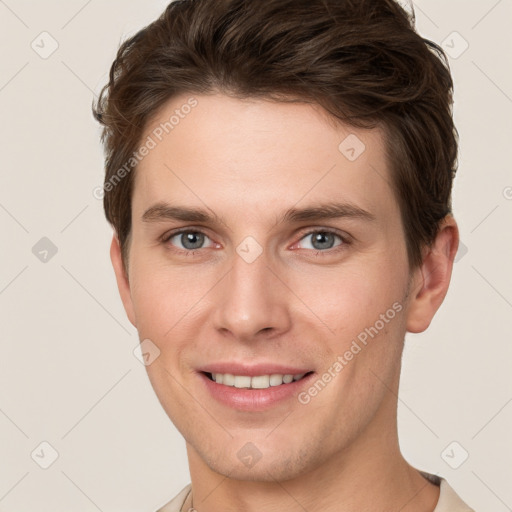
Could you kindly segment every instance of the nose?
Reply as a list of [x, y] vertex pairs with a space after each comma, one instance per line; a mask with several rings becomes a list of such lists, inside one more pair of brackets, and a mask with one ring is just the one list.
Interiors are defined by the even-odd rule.
[[214, 324], [216, 329], [224, 335], [229, 335], [239, 341], [249, 342], [257, 339], [274, 337], [287, 331], [291, 327], [290, 310], [287, 303], [290, 299], [290, 293], [277, 271], [269, 266], [269, 262], [264, 251], [256, 260], [249, 262], [238, 254], [234, 253], [231, 269], [216, 288], [216, 309], [214, 315]]

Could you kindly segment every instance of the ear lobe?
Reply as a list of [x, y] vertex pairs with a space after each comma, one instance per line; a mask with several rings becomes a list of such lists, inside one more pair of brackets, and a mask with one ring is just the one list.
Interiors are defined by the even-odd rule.
[[459, 245], [459, 234], [457, 225], [452, 215], [448, 215], [442, 222], [438, 234], [431, 247], [427, 248], [421, 267], [415, 270], [415, 274], [412, 282], [410, 303], [407, 315], [407, 331], [413, 333], [419, 333], [426, 330], [444, 299], [448, 290], [452, 272], [454, 259]]
[[128, 277], [122, 260], [120, 243], [116, 233], [114, 231], [110, 249], [110, 255], [116, 278], [118, 288], [124, 308], [129, 320], [135, 328], [136, 326], [136, 322]]

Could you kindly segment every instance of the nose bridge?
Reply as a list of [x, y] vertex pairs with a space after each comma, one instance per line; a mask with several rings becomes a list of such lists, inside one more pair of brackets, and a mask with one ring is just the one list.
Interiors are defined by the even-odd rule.
[[218, 293], [220, 294], [215, 319], [216, 328], [230, 331], [235, 337], [249, 339], [255, 336], [263, 329], [273, 329], [277, 331], [285, 329], [289, 323], [286, 299], [282, 284], [278, 281], [270, 268], [271, 264], [267, 255], [261, 246], [255, 244], [254, 240], [246, 239], [236, 249], [232, 256], [231, 269], [219, 288]]

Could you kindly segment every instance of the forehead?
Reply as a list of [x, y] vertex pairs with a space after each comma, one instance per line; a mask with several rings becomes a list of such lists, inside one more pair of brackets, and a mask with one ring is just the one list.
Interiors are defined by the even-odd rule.
[[391, 187], [382, 132], [378, 129], [364, 130], [335, 123], [319, 106], [305, 103], [288, 103], [257, 99], [240, 100], [220, 94], [210, 95], [185, 94], [174, 98], [165, 104], [151, 120], [145, 129], [141, 141], [152, 147], [137, 166], [133, 202], [133, 215], [138, 218], [149, 205], [160, 201], [185, 203], [197, 206], [226, 209], [225, 213], [247, 211], [264, 216], [301, 202], [304, 206], [313, 202], [346, 201], [371, 211], [382, 209], [397, 210]]

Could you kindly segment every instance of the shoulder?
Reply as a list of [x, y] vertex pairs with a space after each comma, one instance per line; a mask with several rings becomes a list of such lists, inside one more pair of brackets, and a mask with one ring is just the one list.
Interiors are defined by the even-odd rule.
[[[433, 512], [476, 512], [464, 502], [462, 500], [455, 491], [444, 478], [436, 477], [440, 487], [440, 493], [439, 500]], [[162, 506], [155, 512], [179, 512], [189, 493], [191, 488], [191, 484], [188, 484], [170, 501]]]
[[439, 478], [440, 482], [440, 495], [438, 503], [433, 512], [476, 512], [464, 502], [462, 500], [444, 478]]
[[173, 499], [159, 508], [156, 512], [180, 512], [181, 509], [191, 489], [191, 484], [186, 485]]

